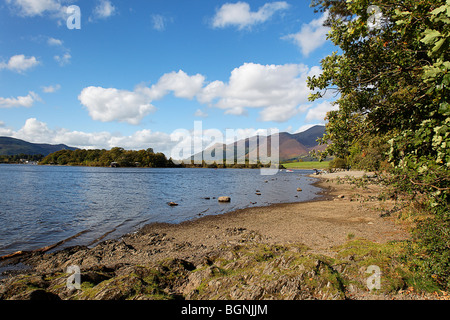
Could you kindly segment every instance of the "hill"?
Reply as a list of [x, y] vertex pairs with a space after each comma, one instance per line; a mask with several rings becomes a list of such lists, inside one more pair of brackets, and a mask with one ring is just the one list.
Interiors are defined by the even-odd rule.
[[51, 153], [61, 150], [65, 149], [70, 150], [76, 150], [77, 148], [72, 147], [62, 144], [55, 145], [47, 144], [40, 144], [32, 143], [22, 140], [14, 138], [8, 137], [0, 137], [0, 155], [16, 155], [21, 154], [34, 155], [41, 154], [45, 156]]
[[[292, 134], [285, 132], [278, 133], [279, 145], [279, 160], [280, 162], [308, 156], [309, 152], [313, 150], [321, 150], [326, 146], [319, 146], [316, 140], [325, 133], [325, 126], [321, 126], [317, 125], [303, 132]], [[247, 158], [251, 157], [255, 158], [262, 146], [266, 145], [270, 151], [272, 136], [260, 136], [258, 137], [254, 136], [244, 140], [240, 140], [229, 145], [221, 144], [217, 144], [202, 151], [202, 154], [199, 153], [184, 161], [186, 162], [201, 157], [206, 162], [211, 162], [221, 158], [217, 155], [223, 155], [223, 158], [226, 158], [226, 150], [230, 148], [234, 148], [235, 160], [237, 159], [242, 160], [243, 157]], [[241, 152], [239, 155], [237, 151], [240, 145]], [[241, 147], [245, 145], [245, 149]]]

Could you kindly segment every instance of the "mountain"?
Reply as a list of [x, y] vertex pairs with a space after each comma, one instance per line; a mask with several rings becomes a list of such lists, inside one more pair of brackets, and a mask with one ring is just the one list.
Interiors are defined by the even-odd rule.
[[[303, 132], [292, 134], [285, 132], [278, 133], [279, 145], [279, 162], [292, 159], [296, 159], [307, 156], [311, 150], [323, 150], [326, 146], [319, 146], [316, 140], [321, 137], [322, 137], [325, 132], [325, 126], [316, 125]], [[191, 157], [190, 159], [184, 160], [184, 162], [188, 162], [192, 159], [197, 159], [201, 157], [205, 161], [209, 163], [210, 162], [225, 158], [226, 150], [234, 149], [235, 159], [242, 161], [243, 157], [248, 158], [256, 159], [258, 154], [261, 152], [261, 146], [266, 146], [269, 151], [271, 147], [272, 136], [260, 136], [258, 137], [254, 136], [244, 140], [240, 140], [229, 145], [221, 144], [216, 144]], [[240, 154], [236, 153], [240, 150]]]
[[14, 138], [8, 137], [0, 137], [0, 155], [14, 155], [23, 154], [34, 155], [41, 154], [45, 156], [51, 153], [61, 150], [65, 149], [72, 150], [76, 150], [77, 148], [70, 147], [66, 145], [62, 144], [55, 145], [47, 144], [40, 144], [32, 143], [22, 140]]

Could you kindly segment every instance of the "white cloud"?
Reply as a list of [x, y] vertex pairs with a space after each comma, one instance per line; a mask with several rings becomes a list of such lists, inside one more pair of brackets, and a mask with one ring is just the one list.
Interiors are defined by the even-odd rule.
[[[307, 77], [320, 72], [320, 68], [316, 67], [309, 68], [302, 64], [266, 65], [251, 63], [246, 63], [232, 71], [228, 83], [218, 80], [207, 83], [205, 76], [198, 74], [190, 76], [181, 70], [164, 74], [152, 87], [139, 86], [133, 91], [121, 90], [113, 88], [92, 87], [84, 88], [79, 97], [80, 102], [87, 107], [90, 115], [94, 120], [126, 122], [130, 124], [138, 124], [147, 115], [156, 109], [151, 103], [162, 98], [171, 93], [176, 97], [187, 99], [196, 99], [201, 103], [224, 110], [224, 114], [237, 115], [247, 115], [249, 107], [261, 110], [259, 120], [264, 121], [284, 122], [298, 114], [306, 111], [311, 105], [306, 104], [310, 92], [307, 86]], [[205, 114], [197, 110], [195, 116], [204, 116]]]
[[47, 140], [52, 134], [51, 130], [47, 126], [45, 123], [39, 121], [35, 118], [31, 118], [26, 120], [25, 125], [21, 129], [16, 132], [15, 136], [20, 139], [23, 139], [29, 141], [43, 142]]
[[328, 111], [337, 110], [339, 109], [339, 106], [331, 104], [333, 103], [326, 100], [315, 107], [308, 110], [308, 112], [306, 115], [305, 120], [309, 122], [310, 121], [317, 120], [322, 122], [323, 123], [325, 118]]
[[55, 85], [45, 86], [42, 87], [43, 92], [46, 93], [53, 93], [59, 90], [62, 87], [58, 84]]
[[306, 124], [301, 126], [294, 132], [292, 133], [300, 133], [305, 131], [317, 125], [324, 125], [322, 124], [316, 123], [318, 124]]
[[164, 74], [159, 80], [157, 84], [152, 86], [152, 96], [156, 99], [160, 97], [165, 96], [171, 90], [176, 97], [183, 98], [192, 99], [199, 93], [203, 86], [205, 79], [203, 75], [198, 74], [191, 76], [187, 75], [184, 71], [180, 70], [177, 72], [173, 72]]
[[294, 34], [290, 34], [282, 38], [286, 40], [291, 40], [301, 49], [303, 56], [308, 56], [312, 52], [323, 45], [326, 41], [326, 37], [329, 30], [328, 27], [323, 26], [323, 24], [327, 18], [327, 13], [325, 12], [320, 18], [312, 20], [309, 24], [303, 24], [299, 32]]
[[93, 14], [95, 18], [97, 18], [101, 19], [105, 19], [115, 14], [117, 11], [116, 7], [108, 0], [101, 0], [95, 8], [94, 7]]
[[202, 118], [208, 117], [208, 114], [200, 109], [197, 109], [195, 113], [194, 112], [194, 116], [199, 117], [204, 117]]
[[18, 14], [22, 16], [29, 17], [35, 16], [39, 15], [40, 16], [47, 12], [53, 13], [58, 12], [63, 10], [63, 6], [61, 4], [59, 0], [6, 0], [7, 4], [11, 4], [18, 10]]
[[124, 122], [135, 125], [140, 123], [143, 118], [150, 113], [155, 111], [157, 109], [150, 103], [151, 100], [146, 89], [138, 86], [134, 91], [121, 90], [113, 88], [106, 88], [90, 86], [91, 87], [84, 88], [78, 97], [81, 103], [87, 108], [92, 119], [101, 121], [103, 122], [114, 121]]
[[168, 18], [163, 16], [159, 14], [152, 14], [151, 17], [153, 28], [154, 29], [158, 31], [164, 31], [166, 28], [168, 22], [172, 22], [173, 20], [172, 18]]
[[63, 41], [59, 39], [54, 39], [56, 38], [49, 37], [47, 41], [47, 44], [51, 46], [61, 46], [63, 45]]
[[6, 69], [20, 73], [22, 73], [27, 70], [39, 64], [40, 62], [33, 56], [29, 57], [25, 57], [25, 55], [21, 54], [19, 55], [15, 55], [10, 58], [8, 62], [0, 62], [0, 70], [2, 69]]
[[22, 96], [7, 98], [0, 97], [0, 108], [5, 108], [22, 107], [26, 107], [28, 108], [32, 106], [36, 100], [40, 101], [40, 97], [35, 93], [31, 91], [30, 91], [27, 96]]
[[265, 121], [269, 121], [284, 122], [299, 113], [302, 109], [300, 105], [308, 101], [309, 90], [307, 86], [306, 80], [312, 69], [302, 64], [270, 65], [263, 65], [252, 63], [245, 63], [245, 64], [233, 70], [227, 84], [219, 81], [215, 81], [206, 86], [198, 95], [199, 101], [203, 103], [209, 103], [218, 108], [224, 109], [226, 114], [242, 115], [246, 114], [246, 108], [261, 108], [260, 120]]
[[62, 55], [56, 55], [54, 56], [54, 60], [61, 66], [63, 66], [69, 64], [72, 57], [70, 53], [68, 52], [67, 52]]
[[93, 132], [71, 131], [64, 128], [50, 129], [46, 123], [40, 121], [35, 118], [26, 119], [24, 126], [17, 131], [7, 128], [0, 127], [0, 134], [17, 138], [36, 143], [65, 144], [69, 146], [88, 149], [101, 148], [109, 149], [115, 147], [122, 147], [126, 149], [138, 150], [143, 149], [152, 148], [157, 152], [162, 152], [167, 155], [170, 155], [170, 150], [176, 144], [171, 139], [169, 134], [161, 132], [157, 132], [147, 129], [137, 131], [130, 135], [113, 134], [109, 132]]
[[224, 28], [230, 26], [235, 26], [239, 29], [243, 29], [266, 21], [272, 17], [276, 12], [287, 9], [290, 5], [286, 2], [282, 1], [283, 2], [274, 2], [265, 4], [256, 11], [251, 11], [249, 4], [245, 2], [229, 3], [224, 4], [217, 11], [212, 22], [212, 26], [216, 28]]

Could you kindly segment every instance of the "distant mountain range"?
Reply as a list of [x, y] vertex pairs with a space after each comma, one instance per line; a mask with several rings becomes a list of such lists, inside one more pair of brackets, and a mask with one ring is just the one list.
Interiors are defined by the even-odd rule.
[[[285, 132], [278, 133], [279, 145], [279, 162], [302, 158], [308, 156], [310, 151], [315, 150], [324, 150], [326, 146], [322, 145], [319, 146], [316, 140], [324, 135], [325, 131], [325, 126], [316, 125], [303, 132], [292, 134]], [[245, 157], [247, 158], [251, 157], [255, 159], [262, 146], [266, 145], [269, 151], [271, 147], [272, 136], [267, 137], [263, 136], [258, 137], [254, 136], [246, 139], [235, 142], [229, 145], [221, 144], [217, 144], [208, 148], [184, 161], [187, 162], [194, 159], [202, 159], [208, 163], [220, 158], [215, 155], [223, 155], [224, 160], [226, 157], [226, 150], [232, 150], [229, 148], [234, 148], [235, 160], [242, 160], [242, 153], [239, 157], [237, 153], [238, 145], [241, 146], [245, 144]]]
[[47, 144], [40, 144], [32, 143], [22, 140], [14, 138], [8, 137], [0, 137], [0, 155], [20, 155], [18, 154], [36, 155], [41, 154], [45, 156], [51, 153], [61, 150], [65, 149], [72, 150], [76, 150], [77, 148], [72, 147], [62, 144], [55, 145]]

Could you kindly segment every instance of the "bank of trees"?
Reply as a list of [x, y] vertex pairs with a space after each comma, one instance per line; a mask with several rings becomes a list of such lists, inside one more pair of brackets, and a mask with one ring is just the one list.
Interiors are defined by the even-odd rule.
[[[329, 39], [341, 49], [321, 61], [323, 74], [309, 78], [309, 86], [312, 91], [311, 101], [321, 98], [329, 91], [336, 93], [338, 109], [327, 114], [326, 133], [320, 142], [329, 143], [327, 149], [318, 156], [332, 156], [341, 159], [342, 164], [386, 173], [383, 177], [394, 190], [394, 194], [408, 195], [411, 214], [419, 217], [414, 232], [414, 254], [410, 254], [416, 265], [418, 274], [422, 274], [443, 287], [450, 288], [450, 216], [449, 201], [450, 179], [450, 89], [450, 0], [371, 0], [313, 0], [313, 5], [319, 12], [328, 11], [326, 24], [331, 28]], [[369, 9], [369, 5], [375, 5], [378, 13]]]
[[101, 149], [84, 150], [86, 149], [78, 149], [73, 151], [69, 150], [61, 150], [48, 155], [39, 163], [44, 165], [47, 164], [64, 165], [97, 166], [137, 167], [173, 167], [175, 166], [171, 159], [167, 159], [163, 153], [155, 153], [152, 148], [145, 150], [133, 151], [135, 150], [125, 150], [119, 147], [115, 147], [110, 150]]
[[0, 155], [0, 163], [23, 163], [26, 161], [32, 162], [36, 162], [40, 161], [45, 157], [41, 154], [36, 155], [22, 154], [19, 154], [15, 155]]

